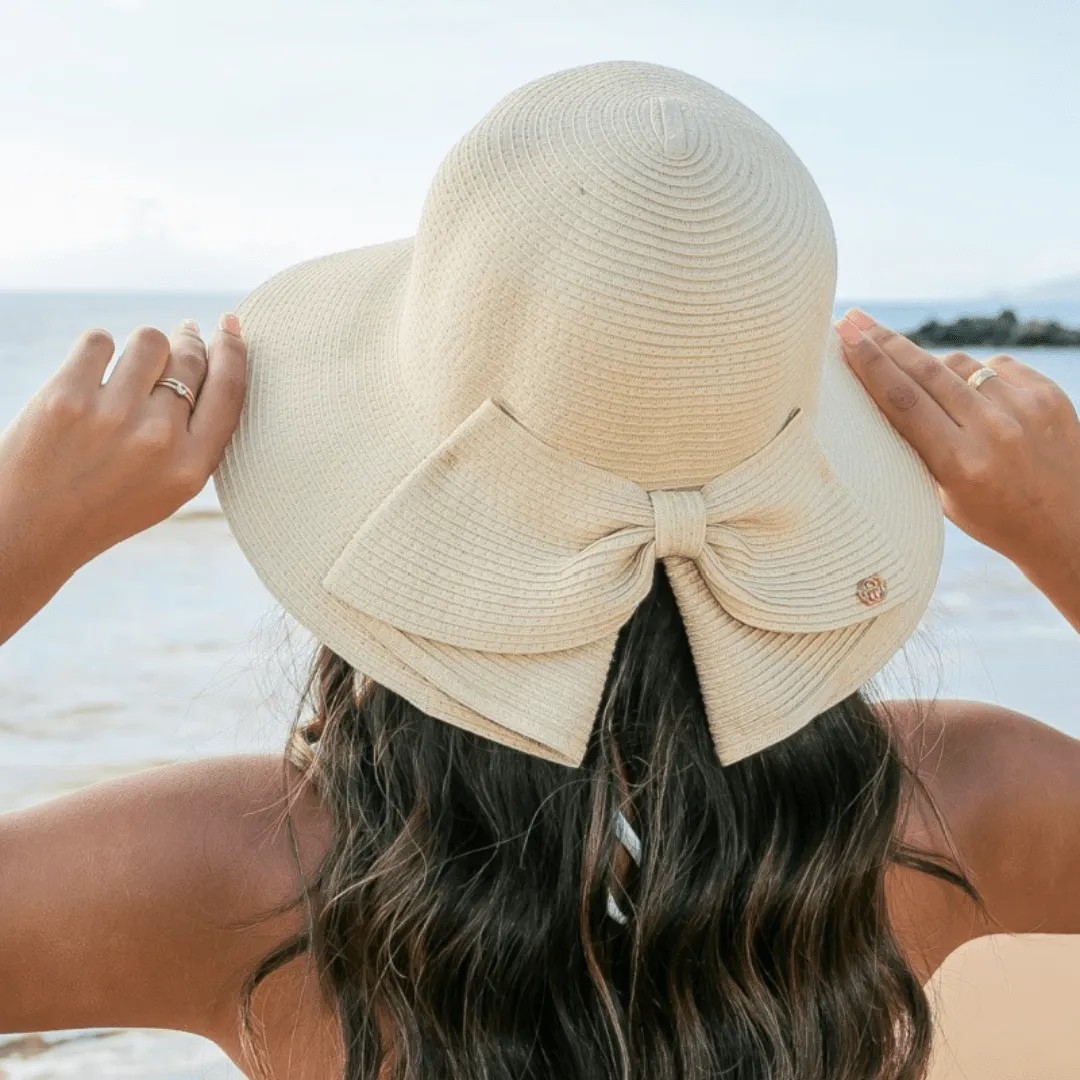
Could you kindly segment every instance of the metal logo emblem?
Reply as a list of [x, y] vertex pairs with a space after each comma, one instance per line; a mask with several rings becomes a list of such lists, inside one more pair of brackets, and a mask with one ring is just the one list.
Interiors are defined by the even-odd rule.
[[887, 582], [880, 575], [873, 575], [859, 581], [856, 586], [856, 598], [865, 606], [874, 606], [880, 603], [887, 597]]

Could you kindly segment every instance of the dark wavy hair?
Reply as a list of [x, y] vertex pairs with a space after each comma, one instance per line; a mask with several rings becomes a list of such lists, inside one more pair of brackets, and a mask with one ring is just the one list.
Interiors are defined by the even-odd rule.
[[[299, 955], [311, 953], [343, 1034], [345, 1080], [413, 1080], [700, 1080], [916, 1080], [928, 1067], [931, 1015], [921, 985], [902, 957], [886, 911], [885, 873], [892, 862], [950, 881], [979, 903], [978, 892], [952, 859], [906, 846], [897, 835], [906, 797], [922, 783], [902, 755], [897, 737], [860, 693], [850, 696], [780, 743], [725, 768], [716, 758], [685, 630], [661, 564], [650, 594], [622, 630], [584, 763], [568, 769], [439, 722], [370, 679], [356, 683], [353, 668], [324, 646], [317, 655], [289, 752], [333, 818], [333, 843], [296, 902], [307, 907], [306, 929], [266, 958], [248, 978], [242, 1017], [250, 1037], [252, 995], [264, 977]], [[620, 808], [644, 838], [642, 865], [630, 865], [611, 825]], [[606, 913], [609, 887], [628, 918], [624, 926]]]

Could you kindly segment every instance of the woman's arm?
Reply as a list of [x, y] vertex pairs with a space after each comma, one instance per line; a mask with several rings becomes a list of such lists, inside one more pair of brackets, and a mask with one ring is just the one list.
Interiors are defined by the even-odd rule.
[[[164, 519], [200, 490], [217, 465], [239, 417], [244, 397], [246, 350], [234, 315], [226, 314], [207, 351], [193, 323], [183, 324], [170, 339], [158, 330], [144, 327], [133, 333], [107, 382], [102, 381], [115, 347], [107, 332], [92, 329], [80, 338], [69, 358], [0, 436], [0, 644], [40, 610], [74, 572], [104, 550]], [[153, 386], [163, 376], [179, 378], [199, 397], [194, 411], [173, 391]]]
[[[952, 353], [941, 360], [858, 311], [837, 325], [849, 363], [890, 421], [924, 459], [938, 483], [943, 507], [952, 521], [971, 536], [1011, 559], [1080, 631], [1080, 423], [1072, 403], [1056, 384], [1010, 356], [995, 356], [987, 364], [1000, 373], [974, 391], [965, 379], [981, 365], [967, 354]], [[1080, 934], [1080, 741], [1027, 716], [986, 703], [938, 702], [909, 711], [922, 727], [911, 726], [913, 757], [946, 816], [961, 853], [986, 903], [986, 914], [976, 910], [956, 888], [919, 879], [910, 938], [924, 949], [928, 935], [939, 935], [930, 950], [938, 964], [948, 950], [971, 938], [994, 932]], [[912, 837], [941, 847], [933, 822], [927, 816], [925, 834]]]
[[[238, 1013], [243, 984], [259, 961], [302, 926], [302, 913], [295, 908], [272, 914], [298, 896], [297, 856], [310, 873], [329, 841], [327, 822], [314, 796], [277, 757], [245, 756], [163, 767], [96, 785], [30, 809], [0, 815], [0, 1032], [137, 1026], [185, 1029], [216, 1041], [246, 1070]], [[235, 317], [228, 314], [206, 348], [194, 325], [184, 324], [169, 338], [151, 328], [136, 330], [106, 383], [102, 382], [114, 345], [103, 330], [85, 333], [66, 362], [0, 437], [0, 642], [34, 615], [79, 567], [112, 545], [160, 521], [200, 490], [216, 466], [238, 419], [244, 398], [246, 351]], [[274, 1072], [306, 1080], [335, 1073], [335, 1032], [308, 964], [298, 959], [267, 979], [254, 1000], [255, 1021], [264, 1023]], [[198, 395], [194, 412], [183, 398], [153, 383], [164, 375], [180, 379]], [[297, 850], [282, 823], [286, 803], [292, 805]]]

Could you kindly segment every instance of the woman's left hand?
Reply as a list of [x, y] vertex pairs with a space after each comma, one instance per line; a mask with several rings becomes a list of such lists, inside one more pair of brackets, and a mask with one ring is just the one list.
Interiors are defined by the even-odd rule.
[[[183, 323], [169, 338], [156, 328], [144, 327], [134, 331], [107, 382], [101, 382], [115, 350], [112, 337], [103, 330], [90, 330], [81, 337], [67, 360], [0, 437], [0, 643], [32, 616], [79, 567], [113, 545], [161, 521], [198, 493], [216, 468], [240, 416], [246, 384], [246, 349], [236, 317], [228, 313], [206, 347], [194, 322]], [[169, 376], [186, 384], [198, 400], [193, 411], [184, 396], [154, 383]]]

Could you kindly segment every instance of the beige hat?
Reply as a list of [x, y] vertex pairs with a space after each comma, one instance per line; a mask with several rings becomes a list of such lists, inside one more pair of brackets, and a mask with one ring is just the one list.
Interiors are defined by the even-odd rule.
[[719, 759], [730, 764], [790, 735], [878, 671], [915, 628], [936, 582], [942, 547], [942, 515], [930, 475], [846, 368], [834, 330], [835, 242], [828, 211], [806, 168], [776, 132], [737, 100], [695, 77], [652, 64], [616, 62], [572, 69], [535, 81], [510, 94], [452, 149], [435, 176], [415, 237], [319, 258], [287, 269], [256, 289], [238, 309], [251, 354], [246, 410], [216, 478], [219, 498], [237, 539], [263, 581], [293, 616], [356, 668], [448, 723], [569, 766], [582, 761], [620, 628], [651, 589], [655, 561], [662, 558], [684, 619]]

